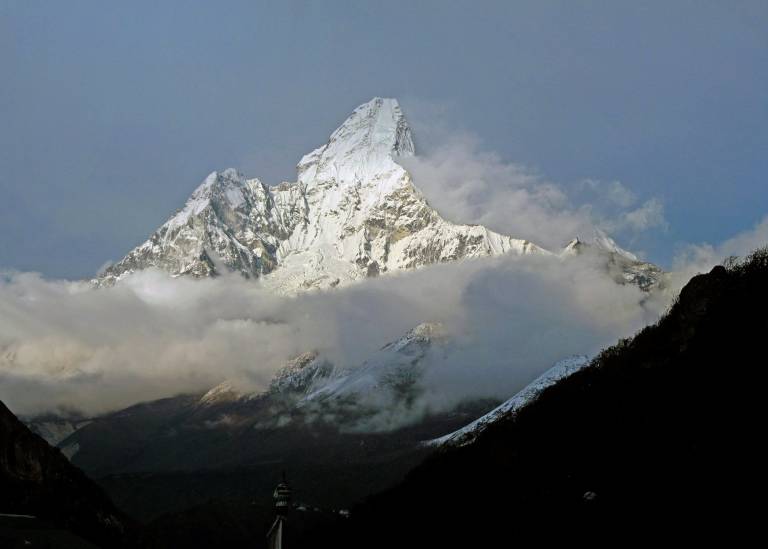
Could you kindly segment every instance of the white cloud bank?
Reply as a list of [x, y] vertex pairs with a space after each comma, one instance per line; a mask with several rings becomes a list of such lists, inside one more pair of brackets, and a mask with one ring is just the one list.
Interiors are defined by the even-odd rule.
[[94, 289], [82, 282], [48, 281], [28, 273], [6, 275], [0, 282], [0, 398], [18, 413], [30, 413], [70, 406], [91, 414], [116, 409], [135, 402], [183, 392], [201, 391], [230, 378], [252, 390], [263, 389], [285, 359], [310, 349], [321, 349], [338, 365], [358, 365], [375, 350], [425, 320], [440, 321], [456, 339], [458, 349], [428, 376], [427, 394], [432, 408], [472, 396], [505, 396], [560, 357], [575, 353], [593, 352], [655, 319], [666, 305], [665, 299], [651, 300], [635, 287], [618, 285], [586, 261], [530, 257], [505, 257], [427, 268], [420, 271], [376, 279], [332, 292], [308, 294], [293, 298], [276, 297], [261, 289], [259, 284], [232, 276], [206, 280], [172, 279], [156, 271], [140, 272], [114, 288]]

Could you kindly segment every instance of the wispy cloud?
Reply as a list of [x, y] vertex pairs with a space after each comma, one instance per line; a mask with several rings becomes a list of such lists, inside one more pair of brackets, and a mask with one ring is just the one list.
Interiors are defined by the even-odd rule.
[[685, 246], [677, 256], [673, 265], [674, 269], [680, 276], [689, 278], [693, 275], [701, 272], [705, 272], [732, 256], [743, 257], [758, 248], [768, 245], [768, 216], [766, 216], [753, 227], [734, 236], [719, 244], [715, 245], [708, 243], [693, 244]]
[[497, 153], [481, 151], [478, 140], [470, 135], [453, 132], [442, 136], [437, 130], [436, 144], [428, 154], [400, 160], [412, 175], [415, 183], [435, 208], [451, 221], [484, 224], [497, 231], [530, 240], [549, 249], [559, 249], [577, 236], [589, 238], [598, 228], [617, 236], [633, 237], [642, 232], [666, 227], [663, 204], [659, 198], [650, 198], [641, 204], [633, 191], [619, 181], [605, 182], [587, 179], [572, 188], [552, 182], [520, 165], [503, 161]]

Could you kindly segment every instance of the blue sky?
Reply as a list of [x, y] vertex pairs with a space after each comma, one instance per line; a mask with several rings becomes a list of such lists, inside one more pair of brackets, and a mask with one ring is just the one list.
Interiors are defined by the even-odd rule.
[[135, 2], [126, 3], [5, 1], [0, 8], [0, 269], [35, 270], [51, 277], [86, 277], [106, 261], [118, 259], [165, 220], [211, 170], [233, 166], [269, 182], [292, 180], [299, 157], [321, 143], [355, 106], [375, 95], [398, 97], [413, 120], [418, 144], [429, 151], [429, 139], [419, 140], [419, 115], [439, 111], [448, 127], [479, 135], [482, 150], [495, 151], [505, 161], [523, 164], [563, 186], [574, 188], [585, 179], [622, 182], [643, 200], [657, 196], [664, 204], [668, 228], [647, 233], [634, 244], [665, 266], [684, 243], [723, 240], [756, 224], [768, 211], [768, 100], [768, 4], [762, 2], [402, 2]]

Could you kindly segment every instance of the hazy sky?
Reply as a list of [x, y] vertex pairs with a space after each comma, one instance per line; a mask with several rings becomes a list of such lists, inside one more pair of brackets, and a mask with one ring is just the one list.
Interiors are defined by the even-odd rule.
[[511, 2], [233, 2], [46, 2], [2, 0], [0, 12], [0, 269], [35, 270], [53, 278], [91, 276], [105, 261], [117, 259], [143, 240], [179, 206], [209, 171], [232, 166], [271, 183], [294, 179], [294, 165], [305, 152], [321, 144], [354, 107], [376, 95], [398, 97], [414, 126], [418, 146], [429, 151], [429, 133], [419, 134], [419, 121], [440, 116], [445, 127], [478, 135], [481, 150], [496, 152], [503, 161], [523, 164], [562, 186], [575, 188], [585, 180], [619, 181], [644, 200], [656, 197], [663, 203], [669, 229], [653, 231], [635, 243], [655, 261], [666, 265], [684, 242], [719, 242], [756, 224], [768, 211], [768, 4], [764, 2]]

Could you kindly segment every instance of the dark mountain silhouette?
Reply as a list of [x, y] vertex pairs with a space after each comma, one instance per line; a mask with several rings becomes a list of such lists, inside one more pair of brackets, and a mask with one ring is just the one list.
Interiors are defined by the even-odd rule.
[[760, 401], [750, 390], [759, 387], [766, 361], [765, 337], [768, 332], [768, 248], [739, 263], [732, 262], [690, 280], [669, 312], [656, 324], [602, 352], [590, 366], [546, 390], [539, 399], [509, 418], [499, 420], [482, 432], [471, 445], [441, 449], [410, 473], [402, 483], [353, 509], [349, 522], [317, 530], [305, 547], [411, 547], [453, 545], [460, 541], [471, 547], [495, 540], [489, 546], [505, 546], [529, 539], [596, 537], [619, 531], [623, 537], [612, 539], [619, 546], [629, 539], [651, 534], [699, 537], [725, 533], [735, 539], [752, 520], [752, 499], [762, 493], [763, 468], [758, 449], [763, 422]]
[[0, 546], [75, 547], [102, 547], [117, 548], [133, 546], [136, 538], [132, 522], [119, 512], [100, 488], [67, 460], [58, 449], [52, 447], [18, 420], [0, 401], [0, 514], [7, 515], [0, 517]]

